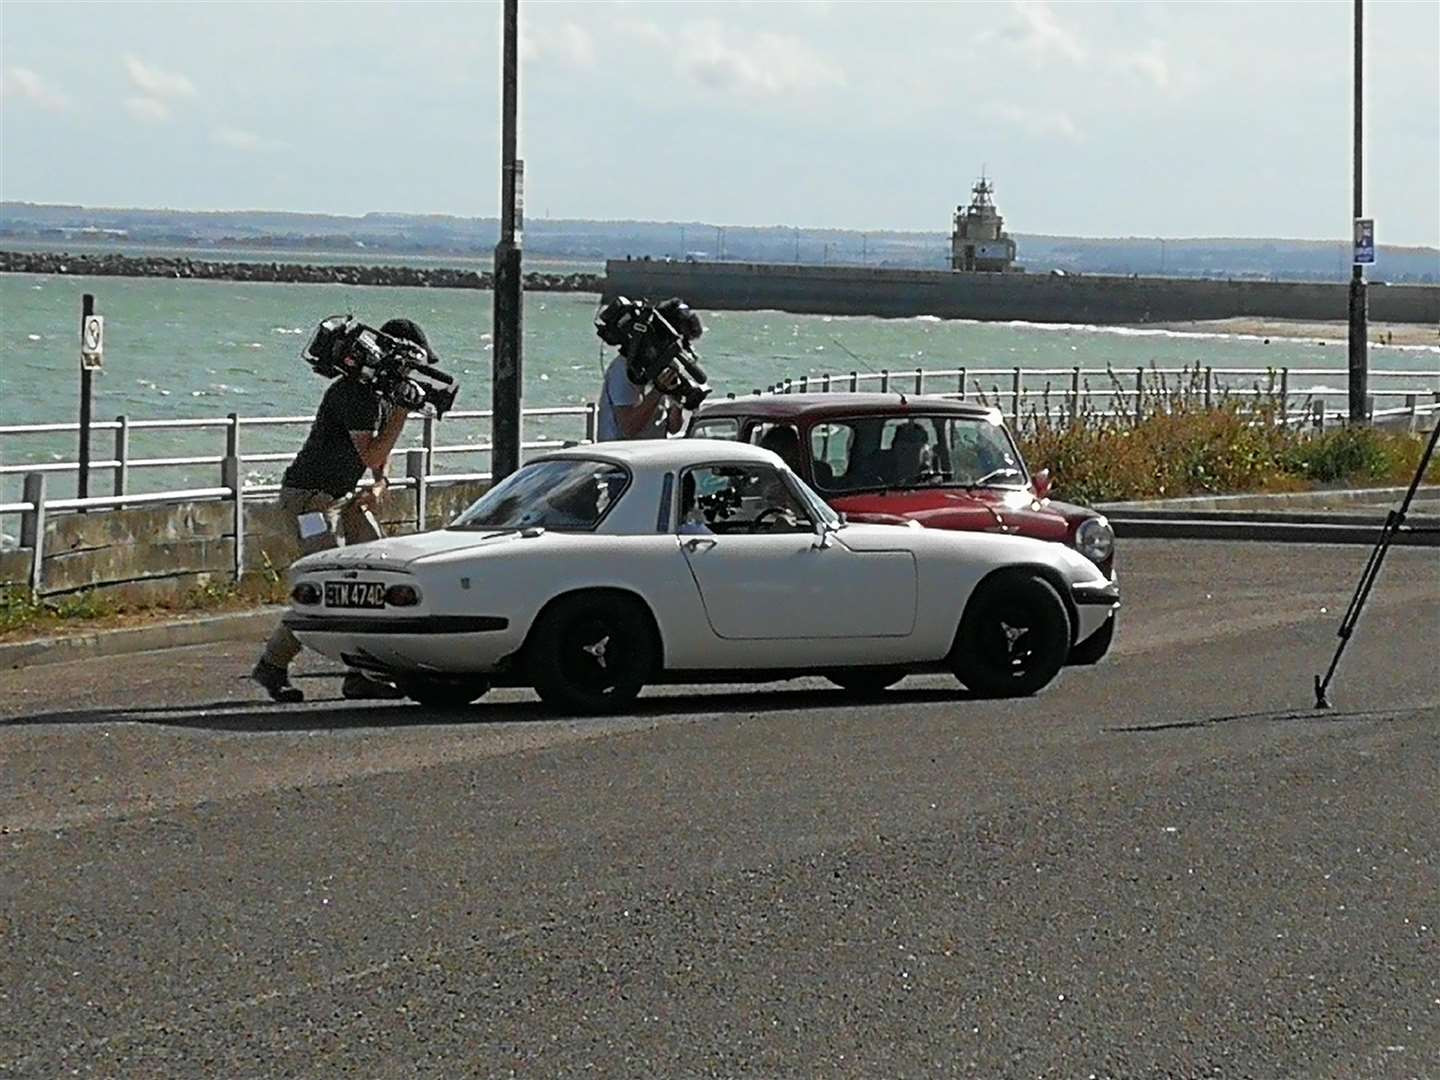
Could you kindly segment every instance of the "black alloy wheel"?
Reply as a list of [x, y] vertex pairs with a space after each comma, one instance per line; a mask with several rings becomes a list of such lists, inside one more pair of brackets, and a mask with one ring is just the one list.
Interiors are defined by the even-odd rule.
[[1036, 574], [1016, 571], [990, 578], [974, 593], [962, 619], [950, 662], [958, 679], [974, 694], [985, 697], [1011, 697], [1032, 695], [1048, 684], [1063, 667], [1071, 649], [1071, 625], [1069, 614], [1057, 590], [1046, 580]]
[[472, 704], [490, 690], [491, 684], [487, 679], [471, 677], [450, 679], [430, 678], [414, 678], [400, 683], [401, 688], [411, 700], [426, 707], [438, 709], [460, 709]]
[[618, 711], [635, 699], [656, 667], [658, 652], [651, 624], [642, 606], [630, 597], [602, 594], [582, 594], [562, 598], [544, 612], [537, 623], [527, 650], [530, 679], [541, 698], [548, 704], [578, 713], [606, 713]]

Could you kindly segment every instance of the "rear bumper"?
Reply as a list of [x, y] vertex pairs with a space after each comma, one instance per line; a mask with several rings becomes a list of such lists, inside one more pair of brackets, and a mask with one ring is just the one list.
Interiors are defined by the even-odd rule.
[[293, 632], [357, 635], [427, 635], [466, 634], [505, 631], [509, 626], [509, 618], [495, 616], [421, 616], [410, 618], [358, 615], [305, 615], [292, 612], [283, 617], [283, 624]]
[[368, 666], [395, 672], [422, 672], [444, 675], [484, 674], [493, 671], [522, 645], [525, 627], [516, 625], [510, 618], [497, 616], [414, 616], [407, 618], [384, 614], [311, 615], [291, 612], [282, 620], [306, 648], [343, 662], [348, 655], [368, 657]]

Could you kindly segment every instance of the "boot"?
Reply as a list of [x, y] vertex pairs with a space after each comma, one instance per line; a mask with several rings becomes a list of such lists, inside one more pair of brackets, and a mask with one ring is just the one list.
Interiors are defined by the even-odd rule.
[[280, 703], [296, 703], [303, 700], [303, 692], [290, 683], [287, 670], [271, 663], [262, 658], [253, 669], [250, 677], [268, 692], [271, 699]]

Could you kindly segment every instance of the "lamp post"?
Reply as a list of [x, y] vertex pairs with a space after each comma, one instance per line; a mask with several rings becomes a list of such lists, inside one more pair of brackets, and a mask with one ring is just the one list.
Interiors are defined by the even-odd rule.
[[[1351, 424], [1366, 421], [1366, 402], [1368, 389], [1367, 322], [1367, 297], [1363, 266], [1358, 260], [1358, 252], [1352, 252], [1352, 271], [1349, 291], [1348, 378], [1349, 416]], [[1353, 188], [1352, 229], [1363, 215], [1362, 183], [1363, 177], [1363, 0], [1353, 0], [1354, 30], [1353, 57]]]
[[496, 483], [519, 468], [521, 447], [522, 373], [522, 295], [521, 248], [523, 205], [523, 162], [516, 157], [518, 78], [518, 0], [505, 0], [503, 7], [501, 233], [495, 249], [493, 312], [492, 412], [491, 483]]

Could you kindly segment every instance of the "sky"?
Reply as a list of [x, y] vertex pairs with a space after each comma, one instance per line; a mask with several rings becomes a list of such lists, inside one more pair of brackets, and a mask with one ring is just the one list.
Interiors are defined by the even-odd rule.
[[[982, 169], [995, 181], [997, 202], [1012, 232], [1096, 236], [1264, 236], [1341, 240], [1351, 233], [1352, 6], [1349, 2], [1261, 3], [856, 2], [521, 2], [520, 140], [527, 216], [944, 231]], [[81, 3], [0, 2], [0, 198], [107, 206], [498, 215], [500, 6], [496, 3]], [[1440, 245], [1440, 2], [1366, 2], [1366, 208], [1381, 243]]]

